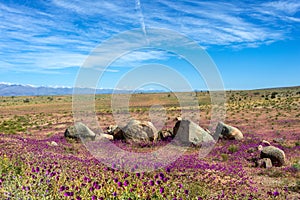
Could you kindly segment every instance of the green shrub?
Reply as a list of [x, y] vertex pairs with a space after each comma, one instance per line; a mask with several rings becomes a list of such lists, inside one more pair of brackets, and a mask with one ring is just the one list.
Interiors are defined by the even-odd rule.
[[234, 153], [238, 151], [239, 150], [238, 146], [237, 146], [233, 144], [228, 147], [228, 151], [231, 153]]
[[225, 162], [227, 161], [229, 157], [228, 154], [223, 154], [225, 153], [221, 154], [222, 161]]
[[29, 118], [24, 116], [14, 116], [14, 118], [13, 119], [9, 119], [1, 122], [0, 125], [0, 133], [14, 134], [18, 132], [25, 132], [27, 128], [31, 125], [30, 122]]
[[29, 103], [31, 101], [27, 98], [22, 101], [25, 103]]
[[300, 170], [300, 164], [299, 163], [296, 163], [292, 164], [292, 167], [294, 170], [299, 172]]

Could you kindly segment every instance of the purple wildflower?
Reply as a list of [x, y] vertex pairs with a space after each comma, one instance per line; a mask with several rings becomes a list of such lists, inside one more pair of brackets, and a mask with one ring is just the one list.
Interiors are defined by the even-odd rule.
[[186, 190], [183, 192], [187, 195], [190, 193], [188, 192], [190, 191]]
[[65, 186], [61, 186], [60, 188], [60, 192], [64, 191], [65, 190]]
[[274, 198], [275, 197], [279, 196], [279, 193], [276, 189], [273, 193]]
[[118, 186], [121, 187], [122, 187], [122, 182], [118, 182]]
[[123, 178], [125, 179], [130, 176], [126, 173], [127, 174], [124, 174]]
[[161, 194], [164, 193], [164, 188], [162, 187], [161, 186], [160, 191]]
[[164, 178], [164, 174], [162, 173], [160, 173], [159, 176], [162, 181]]
[[123, 184], [124, 186], [128, 186], [129, 185], [129, 181], [127, 180], [125, 180]]
[[150, 180], [149, 183], [150, 186], [154, 186], [154, 181], [152, 180]]
[[73, 192], [66, 192], [65, 191], [64, 196], [68, 197], [73, 196]]
[[169, 168], [167, 168], [166, 171], [168, 173], [170, 173], [171, 169]]

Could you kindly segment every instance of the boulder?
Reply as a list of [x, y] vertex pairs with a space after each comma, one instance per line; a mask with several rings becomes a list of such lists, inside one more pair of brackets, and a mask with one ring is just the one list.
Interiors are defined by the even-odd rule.
[[175, 136], [175, 140], [179, 142], [184, 145], [188, 145], [189, 146], [191, 144], [198, 146], [200, 146], [204, 143], [208, 143], [212, 142], [213, 143], [215, 142], [212, 136], [202, 128], [200, 126], [189, 120], [180, 120], [182, 121], [177, 121], [173, 129], [173, 133]]
[[123, 130], [118, 126], [116, 125], [114, 126], [109, 126], [108, 129], [108, 134], [113, 136], [113, 139], [116, 140], [124, 140], [125, 138]]
[[156, 141], [158, 138], [158, 132], [157, 130], [152, 123], [147, 121], [131, 120], [122, 130], [124, 134], [125, 140], [128, 142], [134, 142], [138, 143], [141, 142], [145, 142]]
[[80, 122], [79, 122], [74, 125], [75, 126], [69, 126], [71, 127], [67, 128], [64, 134], [64, 136], [69, 138], [78, 139], [82, 138], [84, 139], [89, 138], [93, 140], [95, 139], [96, 135], [93, 131], [88, 128], [87, 126]]
[[243, 135], [241, 131], [238, 129], [232, 126], [226, 124], [222, 122], [219, 122], [216, 129], [216, 134], [220, 134], [220, 137], [226, 139], [230, 139], [241, 140], [243, 139]]
[[271, 168], [272, 166], [272, 162], [270, 158], [262, 158], [264, 159], [260, 159], [256, 162], [256, 166], [262, 168]]
[[271, 159], [273, 167], [274, 166], [275, 166], [279, 167], [285, 164], [285, 155], [284, 151], [276, 147], [272, 146], [267, 146], [263, 148], [260, 154], [260, 158], [267, 158]]

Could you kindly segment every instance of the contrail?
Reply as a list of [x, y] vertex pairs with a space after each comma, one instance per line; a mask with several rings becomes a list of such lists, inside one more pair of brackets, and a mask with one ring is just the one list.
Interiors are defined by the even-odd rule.
[[141, 0], [136, 0], [135, 2], [137, 11], [138, 11], [139, 18], [142, 29], [143, 32], [145, 37], [147, 38], [147, 34], [144, 20], [144, 16], [142, 12], [140, 1]]

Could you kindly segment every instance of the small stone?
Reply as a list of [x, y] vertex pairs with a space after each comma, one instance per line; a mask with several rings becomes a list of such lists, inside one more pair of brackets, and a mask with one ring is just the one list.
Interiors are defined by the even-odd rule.
[[53, 146], [58, 146], [58, 145], [55, 141], [51, 141], [50, 145]]
[[256, 148], [260, 151], [264, 150], [263, 149], [263, 146], [261, 145], [260, 145]]
[[265, 168], [271, 168], [272, 166], [272, 164], [271, 159], [267, 158], [263, 158], [263, 159], [258, 160], [256, 164], [258, 166], [256, 167]]

